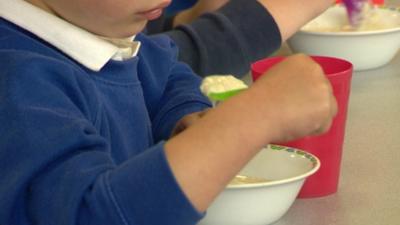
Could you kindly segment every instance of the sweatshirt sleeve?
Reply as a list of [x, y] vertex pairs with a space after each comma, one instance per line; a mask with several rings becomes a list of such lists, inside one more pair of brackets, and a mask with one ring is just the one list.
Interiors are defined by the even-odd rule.
[[24, 54], [18, 55], [13, 52], [14, 58], [0, 58], [0, 65], [8, 65], [0, 71], [0, 177], [0, 224], [79, 225], [195, 225], [204, 215], [195, 210], [178, 185], [170, 169], [164, 153], [163, 141], [130, 158], [118, 164], [113, 156], [114, 152], [109, 141], [98, 132], [97, 122], [101, 116], [98, 102], [89, 98], [95, 96], [90, 82], [84, 82], [88, 78], [65, 65], [49, 58], [31, 58]]
[[201, 78], [195, 75], [194, 75], [191, 69], [185, 64], [178, 62], [174, 62], [171, 68], [171, 74], [166, 85], [163, 96], [160, 100], [156, 111], [156, 115], [153, 120], [153, 132], [155, 141], [165, 140], [169, 139], [171, 132], [179, 120], [185, 116], [192, 113], [199, 112], [211, 107], [211, 103], [200, 91]]
[[[200, 88], [202, 78], [194, 74], [192, 69], [186, 64], [178, 61], [178, 49], [175, 43], [166, 35], [156, 35], [149, 37], [145, 35], [139, 34], [136, 39], [142, 43], [141, 50], [138, 56], [142, 59], [140, 63], [145, 67], [152, 68], [154, 76], [144, 75], [145, 73], [139, 76], [145, 97], [152, 104], [147, 104], [147, 108], [152, 122], [152, 129], [155, 142], [168, 139], [177, 122], [185, 116], [195, 112], [199, 112], [211, 107], [211, 103], [206, 96], [201, 93]], [[170, 71], [166, 75], [165, 71]], [[159, 53], [154, 54], [155, 50]], [[164, 62], [161, 66], [160, 61]]]
[[213, 74], [233, 74], [237, 76], [245, 75], [249, 70], [251, 63], [259, 59], [266, 57], [271, 54], [281, 46], [281, 38], [279, 29], [273, 17], [258, 1], [238, 0], [232, 0], [219, 10], [215, 12], [206, 14], [200, 17], [190, 24], [179, 26], [172, 30], [164, 32], [168, 35], [176, 42], [180, 49], [179, 59], [191, 66], [195, 72], [202, 76]]

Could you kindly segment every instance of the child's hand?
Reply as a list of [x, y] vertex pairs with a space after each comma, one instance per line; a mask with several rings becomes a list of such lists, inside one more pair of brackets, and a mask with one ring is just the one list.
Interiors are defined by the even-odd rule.
[[[253, 85], [254, 96], [259, 102], [259, 110], [265, 113], [264, 118], [269, 118], [269, 121], [265, 121], [266, 129], [272, 130], [276, 130], [276, 134], [272, 136], [272, 142], [284, 142], [305, 136], [320, 134], [328, 130], [337, 111], [337, 104], [332, 92], [332, 87], [323, 72], [320, 66], [309, 57], [304, 55], [296, 55], [287, 58], [285, 61], [273, 67], [256, 82]], [[271, 127], [271, 120], [273, 124]]]
[[204, 110], [204, 111], [188, 114], [178, 121], [173, 130], [171, 134], [171, 138], [172, 137], [180, 133], [195, 123], [206, 114], [208, 110]]

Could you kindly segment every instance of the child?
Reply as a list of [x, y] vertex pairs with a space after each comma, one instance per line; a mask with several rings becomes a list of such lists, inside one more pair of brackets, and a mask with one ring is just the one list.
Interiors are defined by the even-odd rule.
[[167, 0], [26, 0], [0, 0], [0, 125], [0, 225], [44, 224], [49, 225], [73, 224], [118, 225], [189, 225], [198, 223], [213, 200], [241, 168], [265, 145], [272, 142], [279, 142], [326, 131], [337, 109], [329, 83], [316, 63], [304, 55], [293, 56], [273, 68], [250, 88], [206, 113], [200, 113], [209, 107], [209, 103], [198, 91], [200, 81], [187, 66], [176, 61], [176, 49], [166, 37], [149, 38], [139, 33], [148, 20], [156, 18], [169, 3]]
[[[335, 2], [331, 0], [232, 0], [197, 0], [196, 4], [192, 7], [179, 13], [175, 17], [168, 15], [150, 23], [147, 27], [148, 34], [154, 34], [163, 32], [172, 38], [179, 48], [179, 59], [189, 64], [196, 73], [201, 76], [212, 74], [233, 74], [237, 76], [242, 76], [248, 73], [251, 63], [273, 53], [298, 29], [313, 18], [321, 13]], [[173, 0], [175, 7], [186, 4], [188, 0]]]

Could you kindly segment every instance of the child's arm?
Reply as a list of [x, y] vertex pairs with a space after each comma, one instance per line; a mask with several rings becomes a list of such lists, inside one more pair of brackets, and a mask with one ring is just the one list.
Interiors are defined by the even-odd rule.
[[271, 54], [279, 48], [282, 42], [286, 41], [293, 33], [310, 20], [329, 7], [335, 1], [331, 0], [261, 0], [257, 1], [241, 0], [231, 0], [218, 10], [199, 17], [197, 17], [200, 12], [209, 11], [209, 9], [218, 8], [220, 3], [227, 0], [217, 0], [217, 4], [210, 6], [205, 3], [213, 0], [202, 0], [195, 7], [184, 12], [176, 17], [175, 24], [182, 24], [169, 31], [163, 30], [156, 30], [161, 26], [148, 26], [149, 33], [155, 33], [164, 32], [172, 38], [181, 49], [179, 59], [190, 65], [196, 73], [202, 76], [209, 74], [228, 74], [243, 75], [248, 72], [250, 63], [257, 60], [265, 57]]
[[218, 10], [204, 15], [197, 18], [191, 23], [183, 24], [172, 29], [161, 31], [153, 28], [158, 26], [150, 26], [149, 32], [153, 34], [163, 32], [172, 38], [180, 48], [179, 59], [188, 64], [198, 75], [203, 76], [210, 74], [234, 74], [240, 76], [244, 75], [249, 71], [250, 63], [271, 54], [281, 46], [281, 38], [277, 25], [269, 12], [257, 1], [239, 0], [231, 0]]
[[168, 160], [173, 171], [182, 188], [196, 208], [201, 211], [205, 211], [215, 197], [220, 193], [236, 173], [265, 145], [272, 142], [283, 142], [307, 135], [318, 134], [327, 130], [336, 112], [336, 102], [332, 94], [332, 90], [321, 69], [315, 62], [305, 56], [299, 55], [289, 58], [269, 71], [265, 76], [258, 81], [247, 91], [243, 92], [220, 105], [215, 109], [211, 110], [198, 122], [167, 142], [165, 146]]
[[193, 22], [196, 18], [205, 13], [214, 11], [218, 9], [229, 1], [230, 0], [198, 0], [196, 4], [192, 7], [182, 12], [177, 14], [173, 22], [173, 26], [176, 26], [181, 24], [185, 24]]
[[272, 15], [277, 23], [280, 30], [283, 41], [287, 40], [291, 36], [306, 23], [323, 12], [331, 5], [336, 1], [332, 0], [278, 0], [280, 1], [272, 0], [258, 0]]
[[[308, 0], [304, 1], [294, 0], [282, 0], [278, 1], [274, 0], [257, 0], [272, 14], [280, 29], [283, 41], [287, 40], [295, 32], [302, 26], [315, 17], [320, 14], [336, 1], [330, 0]], [[199, 0], [195, 6], [178, 14], [175, 18], [174, 22], [174, 26], [182, 24], [186, 24], [192, 22], [201, 15], [207, 12], [211, 12], [216, 10], [228, 2], [230, 0]], [[251, 17], [251, 12], [247, 12], [250, 14]]]

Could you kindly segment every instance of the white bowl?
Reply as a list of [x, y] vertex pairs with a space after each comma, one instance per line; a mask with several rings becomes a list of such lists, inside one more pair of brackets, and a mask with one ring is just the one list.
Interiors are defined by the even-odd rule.
[[262, 150], [246, 166], [239, 174], [251, 177], [264, 178], [270, 181], [250, 184], [229, 185], [217, 198], [209, 208], [205, 217], [200, 221], [199, 225], [264, 225], [272, 223], [280, 219], [287, 211], [293, 203], [297, 196], [306, 178], [316, 172], [320, 166], [320, 161], [314, 156], [301, 150], [275, 145], [270, 145]]
[[[348, 24], [347, 15], [343, 6], [333, 6], [305, 26], [288, 40], [288, 43], [293, 52], [300, 52], [312, 55], [330, 56], [345, 59], [353, 63], [355, 70], [364, 70], [376, 68], [384, 65], [391, 61], [398, 51], [400, 47], [400, 12], [398, 9], [378, 8], [373, 9], [372, 16], [367, 17], [368, 25], [361, 27], [361, 30], [353, 31], [340, 31], [340, 29]], [[369, 26], [370, 29], [364, 29]], [[378, 30], [377, 26], [380, 26]]]

